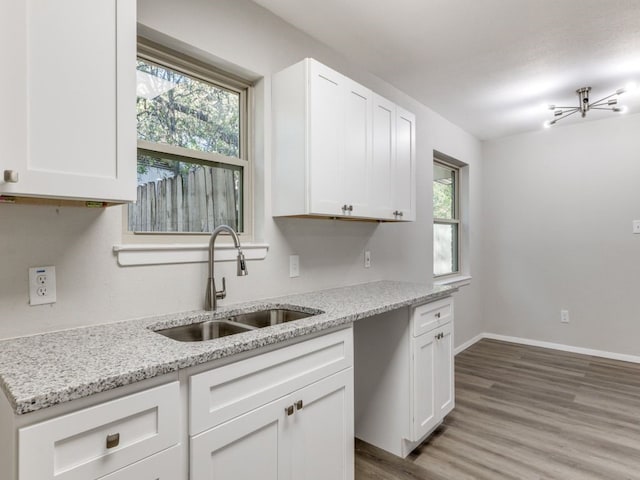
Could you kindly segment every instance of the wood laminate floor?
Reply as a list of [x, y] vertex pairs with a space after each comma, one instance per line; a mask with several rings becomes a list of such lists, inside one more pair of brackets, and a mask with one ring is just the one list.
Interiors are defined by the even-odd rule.
[[477, 343], [456, 357], [456, 407], [437, 431], [404, 461], [356, 439], [356, 480], [499, 480], [503, 479], [532, 480], [546, 479], [569, 480], [640, 480], [640, 365], [588, 356], [485, 339]]

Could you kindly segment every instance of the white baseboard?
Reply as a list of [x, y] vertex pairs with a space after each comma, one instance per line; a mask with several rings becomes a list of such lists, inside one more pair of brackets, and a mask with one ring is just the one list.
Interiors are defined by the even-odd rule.
[[457, 355], [471, 346], [484, 338], [486, 334], [479, 334], [455, 348], [454, 351], [454, 355]]
[[465, 350], [477, 342], [483, 339], [489, 339], [513, 343], [545, 348], [593, 356], [634, 363], [640, 363], [640, 356], [604, 351], [555, 343], [510, 336], [487, 333], [483, 333], [476, 336], [454, 349], [455, 356]]

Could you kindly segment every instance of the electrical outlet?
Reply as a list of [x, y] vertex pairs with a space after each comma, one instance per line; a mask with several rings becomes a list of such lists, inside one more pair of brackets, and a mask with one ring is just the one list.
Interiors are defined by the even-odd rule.
[[562, 309], [560, 313], [561, 313], [561, 315], [560, 319], [561, 323], [570, 323], [569, 312], [568, 310]]
[[29, 268], [29, 303], [31, 306], [38, 305], [56, 303], [56, 287], [55, 266], [48, 266], [46, 267], [35, 267]]
[[290, 255], [289, 258], [289, 274], [290, 278], [298, 277], [300, 276], [299, 265], [299, 255]]
[[634, 234], [640, 234], [640, 220], [633, 220], [632, 224], [633, 226], [632, 230]]
[[368, 250], [367, 249], [364, 253], [364, 267], [366, 268], [370, 268], [371, 266], [371, 252]]

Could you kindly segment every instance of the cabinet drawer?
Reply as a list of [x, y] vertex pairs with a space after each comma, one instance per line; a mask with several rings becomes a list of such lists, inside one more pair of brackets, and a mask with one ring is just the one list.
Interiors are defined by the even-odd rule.
[[348, 328], [253, 357], [190, 377], [190, 434], [194, 435], [274, 400], [302, 387], [353, 365], [352, 329]]
[[87, 480], [101, 477], [179, 443], [180, 410], [178, 381], [168, 384], [114, 400], [20, 429], [18, 434], [19, 450], [19, 479], [24, 480]]
[[449, 322], [453, 319], [453, 297], [448, 297], [443, 299], [433, 302], [415, 307], [413, 311], [412, 319], [413, 327], [413, 336], [417, 337], [437, 327], [445, 324]]

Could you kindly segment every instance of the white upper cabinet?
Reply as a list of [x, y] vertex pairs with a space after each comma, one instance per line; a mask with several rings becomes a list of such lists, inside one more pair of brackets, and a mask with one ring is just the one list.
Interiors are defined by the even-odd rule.
[[9, 2], [0, 20], [0, 58], [8, 74], [0, 76], [0, 88], [8, 94], [9, 106], [0, 120], [0, 195], [122, 202], [135, 200], [136, 174], [135, 74], [136, 36], [136, 3], [132, 0], [61, 0], [54, 2], [43, 0], [28, 0], [19, 2]]
[[373, 113], [373, 144], [370, 183], [370, 207], [375, 213], [375, 217], [387, 220], [398, 220], [411, 221], [415, 220], [415, 116], [384, 98], [374, 94]]
[[415, 115], [399, 107], [396, 107], [396, 153], [394, 167], [393, 185], [394, 205], [394, 216], [398, 219], [408, 221], [412, 221], [416, 219], [415, 204], [415, 177], [416, 162], [415, 145]]
[[395, 134], [396, 122], [396, 107], [393, 103], [378, 95], [374, 95], [373, 112], [373, 138], [372, 161], [370, 173], [370, 205], [376, 217], [386, 219], [393, 219], [394, 203], [393, 183], [395, 162], [396, 138]]
[[[414, 181], [414, 177], [400, 181], [399, 176], [407, 173], [395, 171], [398, 162], [396, 136], [397, 106], [341, 74], [312, 59], [306, 59], [274, 75], [272, 87], [274, 145], [272, 197], [274, 216], [300, 216], [304, 215], [389, 220], [411, 220], [413, 214], [395, 215], [407, 206], [397, 203], [396, 183], [405, 188]], [[415, 149], [407, 149], [412, 155]], [[415, 163], [412, 157], [410, 165]]]

